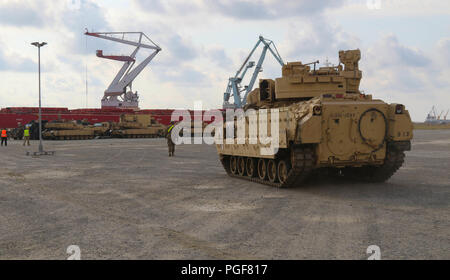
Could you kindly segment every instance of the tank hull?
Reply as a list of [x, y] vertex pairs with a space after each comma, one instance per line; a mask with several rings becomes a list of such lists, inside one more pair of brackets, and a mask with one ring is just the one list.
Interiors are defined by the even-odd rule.
[[231, 118], [220, 127], [228, 138], [217, 145], [217, 152], [226, 172], [231, 176], [250, 180], [279, 187], [290, 187], [298, 185], [311, 174], [313, 170], [327, 170], [329, 174], [367, 181], [383, 181], [389, 179], [402, 165], [406, 151], [411, 149], [410, 141], [413, 136], [413, 125], [408, 111], [400, 104], [389, 104], [358, 91], [362, 73], [358, 68], [360, 50], [339, 51], [340, 61], [346, 66], [328, 67], [311, 70], [309, 66], [298, 62], [289, 63], [282, 68], [283, 76], [275, 80], [267, 79], [260, 80], [259, 87], [249, 94], [244, 111]]

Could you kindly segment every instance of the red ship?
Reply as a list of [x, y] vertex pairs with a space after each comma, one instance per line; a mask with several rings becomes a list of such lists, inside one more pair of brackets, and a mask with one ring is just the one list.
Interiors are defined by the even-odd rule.
[[[147, 109], [141, 110], [109, 108], [95, 109], [81, 109], [55, 108], [44, 107], [42, 110], [42, 119], [47, 121], [60, 120], [86, 120], [90, 123], [109, 122], [118, 122], [121, 114], [151, 114], [155, 119], [157, 121], [165, 125], [169, 124], [171, 120], [171, 115], [174, 110], [172, 109]], [[35, 107], [11, 107], [0, 109], [0, 128], [15, 128], [29, 123], [34, 120], [38, 120], [38, 112], [39, 108]]]

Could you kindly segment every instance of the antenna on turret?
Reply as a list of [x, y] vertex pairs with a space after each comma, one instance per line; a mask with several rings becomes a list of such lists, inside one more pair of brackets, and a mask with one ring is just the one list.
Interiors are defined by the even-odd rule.
[[319, 64], [320, 63], [319, 60], [316, 61], [304, 64], [305, 65], [309, 65], [314, 64], [314, 73], [316, 70], [316, 64]]

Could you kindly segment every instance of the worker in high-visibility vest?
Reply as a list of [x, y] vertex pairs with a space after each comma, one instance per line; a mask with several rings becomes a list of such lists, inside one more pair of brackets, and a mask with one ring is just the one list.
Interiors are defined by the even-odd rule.
[[2, 129], [1, 132], [1, 146], [3, 146], [4, 142], [6, 147], [7, 145], [7, 140], [8, 136], [7, 131], [6, 129]]
[[175, 123], [173, 122], [171, 122], [168, 128], [166, 135], [167, 142], [169, 153], [169, 157], [175, 156], [174, 155], [175, 149], [175, 145], [173, 141], [172, 140], [172, 130], [174, 129], [175, 125]]
[[25, 127], [24, 132], [24, 140], [23, 145], [24, 147], [27, 143], [28, 146], [30, 146], [30, 132], [28, 127]]

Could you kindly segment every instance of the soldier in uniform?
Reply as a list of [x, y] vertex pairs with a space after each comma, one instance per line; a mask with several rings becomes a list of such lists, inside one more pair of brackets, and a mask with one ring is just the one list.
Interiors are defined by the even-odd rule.
[[172, 140], [172, 136], [171, 138], [172, 133], [171, 133], [174, 127], [175, 127], [175, 123], [173, 122], [171, 122], [167, 131], [166, 136], [169, 153], [169, 157], [170, 157], [174, 156], [175, 148], [175, 144]]
[[23, 138], [24, 140], [23, 145], [24, 147], [27, 143], [27, 145], [30, 146], [30, 132], [28, 127], [25, 127], [23, 131]]

